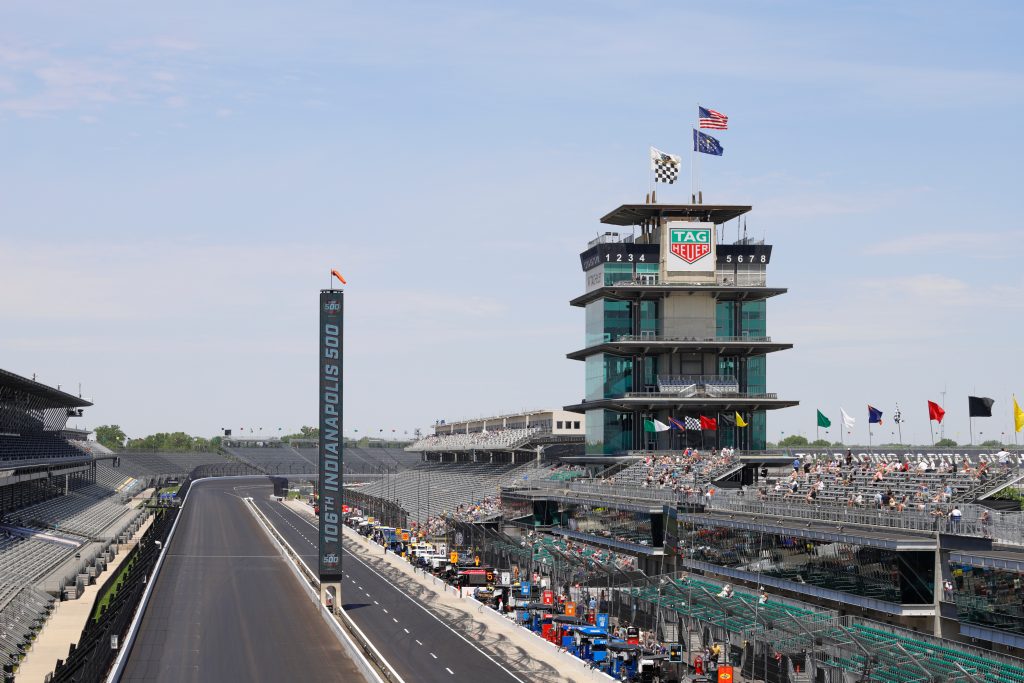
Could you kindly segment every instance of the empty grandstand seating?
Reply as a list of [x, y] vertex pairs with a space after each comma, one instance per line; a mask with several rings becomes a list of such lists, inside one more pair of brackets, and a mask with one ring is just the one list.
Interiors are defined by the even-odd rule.
[[3, 606], [0, 610], [0, 665], [7, 667], [14, 667], [21, 659], [54, 607], [55, 598], [33, 588], [23, 587], [7, 599], [0, 599]]
[[265, 472], [272, 473], [315, 473], [317, 469], [316, 460], [311, 460], [297, 450], [287, 445], [275, 445], [264, 447], [233, 447], [224, 449], [243, 462], [250, 464]]
[[428, 451], [494, 450], [514, 449], [528, 443], [530, 439], [543, 431], [540, 427], [531, 427], [527, 428], [512, 428], [470, 433], [460, 433], [432, 435], [419, 440], [405, 449], [417, 452]]
[[107, 473], [103, 476], [111, 477], [119, 473], [126, 479], [130, 477], [142, 481], [144, 487], [160, 484], [172, 478], [179, 479], [183, 478], [197, 466], [215, 464], [226, 464], [233, 462], [220, 453], [200, 452], [165, 453], [123, 451], [117, 453], [120, 465], [115, 468], [107, 461], [100, 462], [99, 467], [106, 467], [114, 470], [114, 474]]
[[695, 378], [687, 376], [658, 376], [657, 381], [658, 392], [677, 394], [683, 397], [687, 397], [694, 396], [697, 391], [697, 383]]
[[0, 461], [19, 462], [41, 460], [54, 460], [83, 459], [84, 453], [57, 434], [41, 432], [37, 434], [20, 436], [5, 435], [0, 437]]
[[74, 485], [67, 495], [60, 496], [8, 513], [4, 518], [7, 523], [23, 526], [57, 530], [88, 538], [99, 538], [117, 520], [128, 512], [129, 508], [122, 497], [114, 494], [111, 489], [101, 485], [80, 483]]
[[409, 513], [411, 520], [425, 520], [445, 512], [452, 513], [461, 506], [470, 506], [498, 493], [501, 487], [514, 482], [549, 476], [554, 468], [548, 467], [537, 468], [534, 464], [451, 463], [447, 464], [419, 463], [413, 467], [399, 471], [358, 489], [361, 493], [395, 501]]

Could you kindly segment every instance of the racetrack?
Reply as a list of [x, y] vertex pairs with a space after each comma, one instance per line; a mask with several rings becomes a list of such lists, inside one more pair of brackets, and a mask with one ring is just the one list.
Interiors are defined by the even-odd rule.
[[[484, 683], [501, 683], [536, 680], [560, 680], [556, 672], [550, 671], [542, 678], [526, 672], [514, 662], [500, 661], [491, 653], [483, 652], [473, 636], [458, 633], [422, 606], [419, 600], [412, 597], [373, 567], [345, 549], [343, 555], [344, 584], [342, 588], [342, 601], [347, 613], [407, 683], [439, 681], [480, 681]], [[310, 567], [316, 568], [318, 531], [312, 522], [283, 504], [270, 500], [270, 484], [252, 485], [246, 490], [278, 531]], [[503, 653], [511, 657], [517, 654], [517, 649], [510, 642]]]
[[316, 681], [365, 680], [307, 595], [285, 559], [245, 505], [237, 488], [247, 483], [240, 480], [212, 480], [194, 484], [167, 553], [121, 680], [137, 682]]

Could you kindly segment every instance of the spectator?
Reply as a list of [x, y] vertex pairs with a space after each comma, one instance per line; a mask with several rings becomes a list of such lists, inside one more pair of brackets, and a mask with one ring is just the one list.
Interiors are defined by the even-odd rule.
[[992, 538], [991, 529], [991, 522], [992, 520], [990, 510], [983, 510], [979, 516], [979, 523], [981, 528], [982, 534], [984, 538]]
[[962, 512], [957, 505], [954, 505], [949, 515], [950, 525], [950, 530], [955, 533], [959, 533], [961, 528]]

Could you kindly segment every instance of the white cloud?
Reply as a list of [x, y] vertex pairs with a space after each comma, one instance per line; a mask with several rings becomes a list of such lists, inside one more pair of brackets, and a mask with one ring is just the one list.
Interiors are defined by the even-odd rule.
[[1014, 250], [1006, 249], [1007, 245], [1019, 244], [1024, 237], [1024, 231], [980, 232], [966, 227], [962, 232], [943, 232], [921, 233], [876, 242], [865, 248], [864, 253], [871, 255], [896, 256], [911, 254], [931, 254], [942, 253], [998, 259], [1008, 258], [1015, 255]]

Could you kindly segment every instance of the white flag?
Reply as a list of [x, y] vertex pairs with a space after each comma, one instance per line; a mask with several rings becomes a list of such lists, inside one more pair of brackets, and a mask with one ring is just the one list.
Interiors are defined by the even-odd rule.
[[855, 418], [847, 414], [845, 410], [841, 408], [842, 417], [844, 425], [848, 430], [852, 430], [854, 427], [856, 422]]
[[660, 432], [667, 431], [671, 428], [666, 424], [656, 419], [650, 420], [645, 420], [645, 431], [652, 432]]
[[650, 147], [651, 170], [655, 173], [655, 182], [673, 184], [678, 177], [681, 165], [681, 156], [665, 153], [653, 147]]

